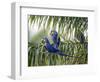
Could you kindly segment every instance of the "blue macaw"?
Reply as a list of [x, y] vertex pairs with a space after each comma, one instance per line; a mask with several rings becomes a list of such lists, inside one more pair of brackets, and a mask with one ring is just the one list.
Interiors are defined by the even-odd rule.
[[[62, 52], [57, 48], [56, 48], [52, 45], [50, 43], [48, 39], [48, 38], [45, 37], [44, 41], [45, 39], [45, 46], [44, 46], [48, 52], [53, 53], [55, 53], [61, 56], [68, 56], [70, 55], [67, 55]], [[71, 57], [73, 57], [73, 56], [69, 56]]]
[[58, 37], [58, 33], [55, 31], [51, 31], [51, 36], [54, 43], [53, 46], [56, 48], [58, 48], [60, 43], [60, 37]]

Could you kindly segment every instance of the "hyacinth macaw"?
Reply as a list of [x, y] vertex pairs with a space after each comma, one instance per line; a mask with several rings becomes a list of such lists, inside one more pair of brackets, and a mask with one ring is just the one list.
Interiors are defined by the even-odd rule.
[[74, 57], [74, 56], [67, 55], [62, 52], [57, 48], [56, 48], [52, 45], [50, 43], [48, 39], [48, 38], [45, 37], [44, 39], [45, 41], [45, 46], [44, 46], [49, 53], [55, 53], [61, 56], [65, 56]]
[[56, 47], [56, 50], [59, 46], [60, 42], [60, 37], [58, 37], [58, 33], [55, 31], [51, 31], [51, 37], [54, 43], [53, 45], [55, 49]]

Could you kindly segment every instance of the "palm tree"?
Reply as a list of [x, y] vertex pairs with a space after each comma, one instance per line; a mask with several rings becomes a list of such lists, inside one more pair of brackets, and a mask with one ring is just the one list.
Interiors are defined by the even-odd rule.
[[[28, 66], [33, 66], [50, 65], [55, 65], [72, 64], [86, 64], [88, 61], [87, 54], [88, 56], [87, 44], [88, 46], [88, 36], [87, 32], [88, 26], [88, 18], [86, 17], [76, 17], [60, 16], [44, 16], [34, 15], [30, 15], [28, 18], [29, 29], [29, 33], [28, 38], [29, 36], [28, 47], [29, 51], [28, 52]], [[52, 30], [56, 30], [58, 33], [61, 39], [61, 44], [59, 48], [67, 54], [74, 55], [72, 56], [77, 56], [80, 58], [71, 57], [67, 57], [68, 60], [65, 60], [65, 57], [63, 57], [56, 55], [52, 55], [51, 53], [47, 53], [44, 47], [44, 45], [43, 40], [42, 40], [44, 36], [49, 36], [49, 34], [51, 31]]]

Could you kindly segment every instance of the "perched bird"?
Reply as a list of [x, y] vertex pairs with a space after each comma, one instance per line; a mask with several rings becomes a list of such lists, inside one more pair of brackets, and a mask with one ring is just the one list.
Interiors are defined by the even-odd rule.
[[55, 31], [51, 31], [51, 36], [54, 43], [53, 46], [56, 48], [58, 48], [60, 43], [60, 37], [58, 37], [58, 33]]
[[78, 41], [82, 44], [85, 42], [85, 38], [84, 33], [83, 34], [80, 30], [78, 33], [77, 32], [75, 36]]
[[[49, 53], [55, 53], [61, 56], [68, 56], [70, 55], [67, 55], [62, 52], [57, 48], [56, 48], [52, 45], [50, 43], [48, 39], [48, 38], [45, 37], [44, 41], [45, 39], [45, 46], [44, 46]], [[73, 57], [73, 56], [69, 56], [71, 57]]]
[[85, 37], [83, 33], [81, 31], [80, 36], [80, 42], [82, 45], [85, 41]]

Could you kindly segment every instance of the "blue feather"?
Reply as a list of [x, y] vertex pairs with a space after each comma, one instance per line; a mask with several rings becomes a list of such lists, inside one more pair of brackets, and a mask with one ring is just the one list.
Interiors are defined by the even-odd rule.
[[47, 39], [49, 38], [45, 38], [45, 43], [46, 41], [45, 47], [47, 51], [51, 53], [55, 53], [62, 56], [70, 56], [68, 55], [67, 55], [62, 52], [57, 48], [56, 48], [50, 44], [49, 40]]
[[60, 37], [58, 37], [58, 33], [56, 31], [51, 31], [51, 34], [53, 32], [53, 34], [51, 36], [54, 43], [53, 46], [56, 48], [58, 48], [60, 43]]

